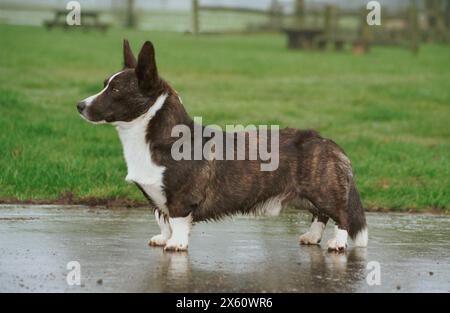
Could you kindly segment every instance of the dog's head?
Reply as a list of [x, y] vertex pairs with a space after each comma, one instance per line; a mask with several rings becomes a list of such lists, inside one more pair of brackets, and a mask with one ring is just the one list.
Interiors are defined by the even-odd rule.
[[162, 81], [158, 75], [155, 59], [155, 51], [152, 43], [148, 41], [144, 43], [139, 54], [137, 62], [130, 48], [128, 41], [124, 40], [123, 44], [124, 64], [124, 68], [120, 71], [112, 75], [104, 81], [104, 87], [100, 92], [81, 101], [77, 104], [77, 108], [80, 114], [89, 121], [95, 123], [130, 122], [145, 113], [153, 103], [156, 97], [160, 95], [163, 91], [163, 85]]

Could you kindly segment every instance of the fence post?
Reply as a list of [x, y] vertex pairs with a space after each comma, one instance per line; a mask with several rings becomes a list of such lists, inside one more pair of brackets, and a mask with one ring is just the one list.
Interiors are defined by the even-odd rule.
[[445, 24], [448, 32], [450, 31], [450, 0], [446, 0], [445, 2], [444, 17]]
[[367, 22], [367, 11], [365, 7], [363, 7], [362, 9], [361, 7], [360, 20], [360, 25], [358, 31], [358, 37], [354, 43], [353, 44], [353, 53], [358, 54], [363, 54], [368, 52], [370, 47], [371, 39], [371, 32], [370, 27]]
[[327, 37], [330, 37], [332, 32], [332, 10], [333, 10], [331, 5], [326, 5], [324, 13], [324, 30]]
[[136, 25], [136, 20], [134, 12], [134, 0], [127, 0], [127, 11], [126, 26], [130, 28], [134, 28]]
[[426, 18], [427, 20], [429, 37], [431, 37], [431, 40], [435, 42], [446, 42], [446, 19], [449, 19], [445, 15], [448, 11], [446, 13], [446, 4], [448, 7], [448, 1], [442, 0], [425, 0]]
[[198, 0], [192, 0], [192, 32], [194, 35], [198, 35], [199, 31], [199, 5]]
[[272, 0], [269, 12], [270, 22], [270, 28], [273, 30], [278, 30], [280, 29], [282, 25], [282, 20], [281, 22], [282, 16], [282, 8], [278, 2], [278, 0]]
[[333, 41], [332, 34], [332, 6], [330, 5], [326, 5], [324, 11], [324, 26], [323, 24], [325, 37], [324, 40], [325, 40], [323, 44], [324, 44], [324, 48], [331, 42]]
[[299, 28], [303, 27], [304, 23], [304, 0], [296, 0], [295, 5], [295, 22], [297, 27]]
[[372, 36], [370, 27], [368, 23], [367, 22], [367, 10], [368, 9], [364, 8], [361, 11], [361, 40], [363, 45], [366, 52], [369, 50], [370, 44], [372, 40]]
[[408, 11], [408, 21], [410, 40], [410, 46], [411, 50], [414, 54], [418, 54], [420, 36], [419, 32], [418, 13], [417, 7], [414, 1], [413, 1]]
[[436, 11], [437, 19], [437, 23], [436, 28], [437, 26], [437, 31], [438, 41], [442, 43], [446, 43], [448, 41], [446, 20], [449, 18], [445, 16], [446, 12], [446, 6], [448, 1], [442, 0], [437, 3]]

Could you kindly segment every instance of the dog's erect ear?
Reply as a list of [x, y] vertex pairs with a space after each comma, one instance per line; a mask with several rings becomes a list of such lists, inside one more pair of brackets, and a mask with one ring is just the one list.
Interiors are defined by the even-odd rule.
[[124, 65], [124, 68], [135, 68], [137, 63], [135, 58], [131, 50], [129, 43], [127, 39], [124, 39], [123, 44]]
[[141, 91], [146, 92], [150, 91], [151, 87], [155, 85], [158, 81], [158, 76], [155, 58], [155, 53], [153, 45], [150, 41], [146, 41], [142, 47], [138, 57], [137, 65], [135, 69]]

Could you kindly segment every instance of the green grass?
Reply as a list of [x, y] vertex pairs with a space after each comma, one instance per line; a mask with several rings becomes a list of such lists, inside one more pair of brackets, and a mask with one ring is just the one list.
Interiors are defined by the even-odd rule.
[[248, 36], [232, 35], [195, 37], [177, 33], [129, 31], [113, 29], [106, 33], [55, 30], [48, 32], [40, 28], [1, 25], [0, 30], [1, 43], [0, 61], [0, 199], [37, 200], [54, 200], [69, 192], [77, 199], [92, 197], [143, 200], [139, 192], [125, 182], [126, 170], [118, 137], [115, 130], [108, 125], [96, 126], [88, 124], [77, 115], [75, 105], [78, 101], [100, 90], [105, 77], [121, 68], [121, 39], [128, 36], [136, 52], [145, 39], [155, 42], [160, 72], [180, 93], [191, 115], [202, 116], [205, 124], [269, 123], [302, 128], [314, 128], [341, 145], [351, 158], [365, 206], [369, 208], [379, 207], [400, 210], [450, 209], [450, 46], [423, 45], [418, 56], [397, 48], [375, 48], [367, 56], [354, 56], [350, 53], [287, 51], [283, 35], [260, 35]]

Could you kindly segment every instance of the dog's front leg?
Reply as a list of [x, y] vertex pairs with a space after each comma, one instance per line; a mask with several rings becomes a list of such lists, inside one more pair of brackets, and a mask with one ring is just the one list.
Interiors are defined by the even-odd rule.
[[152, 237], [150, 240], [149, 245], [152, 246], [165, 246], [167, 242], [167, 240], [171, 237], [172, 233], [172, 232], [168, 219], [170, 219], [157, 209], [155, 211], [155, 218], [160, 228], [161, 233]]
[[169, 223], [172, 230], [172, 236], [167, 242], [164, 249], [166, 251], [186, 251], [188, 247], [189, 240], [189, 236], [192, 225], [192, 215], [190, 214], [185, 217], [181, 217], [173, 218], [169, 217]]

